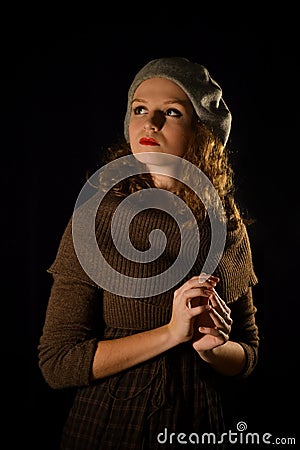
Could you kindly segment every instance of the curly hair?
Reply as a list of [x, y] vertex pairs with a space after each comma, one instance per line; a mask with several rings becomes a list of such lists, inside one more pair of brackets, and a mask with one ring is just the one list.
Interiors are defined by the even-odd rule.
[[[183, 158], [190, 162], [203, 172], [212, 184], [217, 192], [225, 212], [227, 228], [231, 230], [238, 228], [243, 221], [242, 216], [235, 199], [234, 191], [233, 170], [229, 161], [229, 157], [227, 149], [212, 133], [204, 124], [199, 121], [195, 123], [195, 131], [194, 136]], [[130, 177], [116, 184], [113, 188], [116, 195], [123, 196], [130, 194], [143, 189], [155, 187], [151, 174], [147, 173], [143, 173]], [[182, 183], [179, 183], [179, 187], [176, 193], [186, 204], [192, 211], [197, 220], [200, 222], [206, 217], [206, 210], [202, 201], [194, 191]], [[117, 142], [108, 148], [106, 153], [105, 163], [111, 162], [123, 156], [132, 155], [130, 145], [121, 139]], [[105, 181], [101, 180], [102, 186]]]

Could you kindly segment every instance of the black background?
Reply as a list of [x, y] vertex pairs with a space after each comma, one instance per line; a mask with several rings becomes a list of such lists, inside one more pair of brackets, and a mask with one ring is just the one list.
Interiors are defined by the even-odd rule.
[[7, 448], [13, 448], [15, 444], [43, 450], [57, 450], [58, 438], [72, 393], [51, 390], [44, 382], [37, 365], [37, 349], [52, 280], [46, 271], [53, 260], [62, 233], [86, 178], [86, 170], [94, 170], [105, 148], [122, 134], [128, 87], [138, 69], [151, 59], [164, 56], [184, 56], [206, 66], [223, 88], [224, 98], [233, 115], [232, 133], [228, 144], [232, 151], [232, 161], [236, 174], [237, 193], [243, 206], [256, 221], [249, 231], [252, 244], [254, 265], [260, 283], [253, 289], [261, 338], [260, 360], [257, 368], [248, 380], [232, 388], [232, 394], [226, 397], [229, 426], [233, 431], [238, 420], [246, 421], [249, 432], [271, 433], [276, 437], [296, 436], [296, 416], [293, 410], [297, 400], [299, 327], [297, 319], [298, 281], [299, 223], [296, 156], [298, 152], [299, 111], [298, 107], [295, 42], [291, 33], [283, 38], [279, 28], [265, 29], [245, 24], [226, 29], [203, 26], [201, 18], [194, 17], [187, 25], [177, 25], [172, 21], [159, 24], [134, 22], [130, 26], [113, 23], [96, 23], [86, 26], [32, 24], [28, 26], [12, 25], [2, 36], [2, 180], [4, 184], [2, 191], [2, 300], [3, 304], [1, 353], [2, 409], [5, 418], [2, 437], [10, 443]]

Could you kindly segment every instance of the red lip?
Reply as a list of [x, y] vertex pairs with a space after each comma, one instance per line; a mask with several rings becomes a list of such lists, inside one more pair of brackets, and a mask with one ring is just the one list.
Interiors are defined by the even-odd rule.
[[141, 145], [158, 146], [160, 145], [155, 139], [151, 138], [150, 138], [145, 137], [141, 138], [139, 142]]

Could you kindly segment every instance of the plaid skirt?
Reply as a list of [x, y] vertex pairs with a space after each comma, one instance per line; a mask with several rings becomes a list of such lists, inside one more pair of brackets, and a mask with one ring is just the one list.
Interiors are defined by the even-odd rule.
[[[216, 374], [200, 359], [190, 343], [182, 344], [151, 360], [115, 375], [78, 389], [63, 431], [60, 450], [146, 450], [186, 448], [207, 448], [218, 449], [222, 447], [213, 444], [204, 446], [201, 442], [202, 434], [213, 433], [217, 438], [224, 430], [223, 415]], [[106, 331], [106, 339], [121, 337], [129, 334], [128, 330], [111, 329]]]

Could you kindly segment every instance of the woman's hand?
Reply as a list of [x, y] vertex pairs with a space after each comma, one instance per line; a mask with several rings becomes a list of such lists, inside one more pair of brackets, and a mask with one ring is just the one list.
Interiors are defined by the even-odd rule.
[[212, 291], [208, 297], [208, 303], [210, 307], [206, 315], [206, 321], [208, 315], [209, 317], [210, 323], [205, 323], [201, 320], [204, 318], [200, 315], [196, 318], [194, 323], [195, 331], [193, 337], [193, 346], [196, 351], [200, 352], [207, 351], [226, 343], [229, 339], [232, 323], [233, 322], [230, 316], [231, 311], [230, 309], [214, 289]]
[[[211, 306], [208, 303], [208, 298], [214, 294], [213, 288], [218, 283], [218, 278], [211, 275], [202, 274], [199, 276], [195, 276], [186, 282], [178, 289], [174, 293], [172, 316], [168, 326], [170, 331], [176, 342], [180, 343], [188, 341], [192, 339], [194, 334], [195, 320], [198, 316], [199, 318], [207, 312], [211, 310]], [[193, 305], [196, 301], [197, 305]]]

